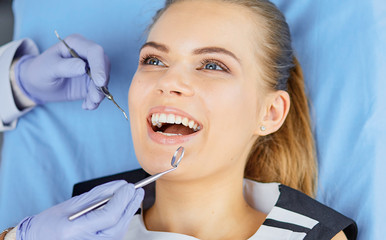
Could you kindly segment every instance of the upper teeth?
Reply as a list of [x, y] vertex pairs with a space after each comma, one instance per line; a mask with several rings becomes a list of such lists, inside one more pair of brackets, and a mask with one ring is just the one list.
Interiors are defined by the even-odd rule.
[[192, 129], [195, 131], [196, 131], [200, 130], [200, 126], [193, 120], [191, 120], [186, 117], [179, 116], [174, 114], [157, 113], [153, 113], [151, 119], [153, 127], [154, 126], [161, 128], [163, 123], [176, 124], [183, 124], [183, 125]]

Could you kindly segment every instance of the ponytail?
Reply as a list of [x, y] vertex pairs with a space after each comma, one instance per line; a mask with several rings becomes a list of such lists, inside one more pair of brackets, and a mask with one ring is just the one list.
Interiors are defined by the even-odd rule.
[[314, 196], [316, 187], [316, 178], [317, 172], [315, 148], [311, 129], [309, 111], [307, 98], [305, 94], [303, 76], [301, 68], [295, 56], [293, 59], [294, 66], [290, 72], [290, 76], [288, 80], [288, 91], [291, 101], [290, 109], [287, 117], [282, 127], [276, 132], [266, 136], [259, 137], [252, 148], [249, 157], [245, 170], [245, 177], [262, 182], [278, 182], [299, 190], [311, 196]]

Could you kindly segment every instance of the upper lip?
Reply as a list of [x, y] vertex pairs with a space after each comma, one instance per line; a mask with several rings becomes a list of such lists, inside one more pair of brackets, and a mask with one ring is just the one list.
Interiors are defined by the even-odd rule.
[[200, 122], [195, 118], [193, 116], [182, 110], [174, 107], [166, 106], [155, 106], [157, 107], [152, 107], [150, 110], [147, 118], [150, 123], [151, 123], [151, 120], [152, 114], [157, 113], [161, 113], [178, 115], [179, 116], [189, 118], [187, 119], [192, 120], [196, 123], [197, 123], [201, 130], [202, 128], [202, 123]]

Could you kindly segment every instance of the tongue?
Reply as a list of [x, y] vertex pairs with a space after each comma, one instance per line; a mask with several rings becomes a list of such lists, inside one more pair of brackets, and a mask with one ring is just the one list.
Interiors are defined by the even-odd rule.
[[188, 135], [194, 133], [194, 131], [190, 128], [183, 126], [185, 125], [179, 124], [171, 124], [167, 126], [166, 126], [165, 130], [162, 132], [167, 133], [177, 134]]

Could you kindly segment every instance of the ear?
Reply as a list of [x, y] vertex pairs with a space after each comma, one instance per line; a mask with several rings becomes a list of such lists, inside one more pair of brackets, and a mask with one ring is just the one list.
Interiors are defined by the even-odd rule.
[[257, 135], [264, 136], [270, 134], [277, 131], [283, 124], [286, 118], [289, 111], [290, 105], [290, 99], [289, 94], [285, 91], [280, 90], [276, 91], [269, 96], [267, 102], [263, 111], [263, 116], [261, 122], [259, 123]]

